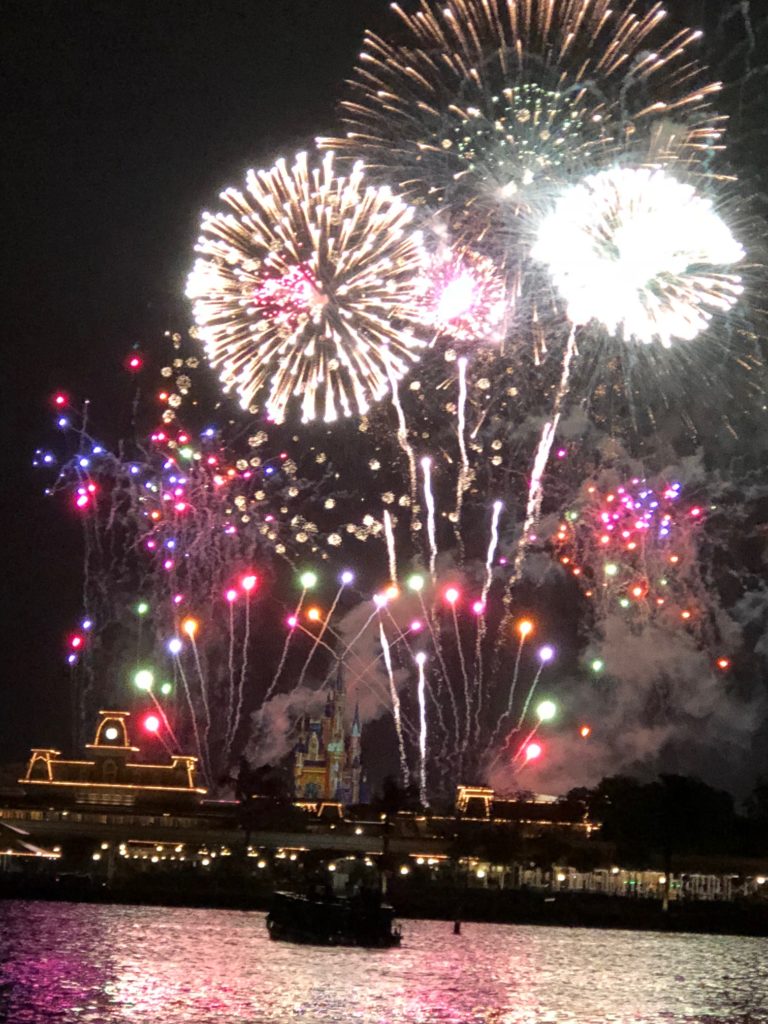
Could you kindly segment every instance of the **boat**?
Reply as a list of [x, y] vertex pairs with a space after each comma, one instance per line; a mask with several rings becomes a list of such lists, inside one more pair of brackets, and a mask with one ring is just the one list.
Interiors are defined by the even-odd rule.
[[275, 892], [266, 923], [271, 939], [306, 944], [337, 946], [354, 946], [370, 948], [389, 948], [399, 946], [401, 941], [401, 930], [394, 923], [394, 908], [382, 902], [377, 892], [364, 893], [351, 897], [305, 895], [288, 892]]

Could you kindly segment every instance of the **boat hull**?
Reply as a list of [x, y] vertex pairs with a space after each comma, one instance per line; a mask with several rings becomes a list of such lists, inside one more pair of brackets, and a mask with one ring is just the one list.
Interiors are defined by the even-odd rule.
[[368, 948], [392, 948], [400, 945], [401, 937], [399, 929], [393, 926], [394, 910], [377, 899], [316, 899], [292, 893], [276, 893], [266, 923], [272, 940], [306, 944], [333, 946], [356, 946]]

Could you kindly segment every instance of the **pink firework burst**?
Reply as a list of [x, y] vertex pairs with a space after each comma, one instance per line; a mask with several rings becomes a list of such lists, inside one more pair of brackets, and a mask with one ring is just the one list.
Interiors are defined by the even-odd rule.
[[503, 339], [509, 304], [503, 279], [490, 259], [470, 251], [459, 254], [446, 250], [437, 255], [427, 276], [425, 303], [425, 318], [436, 331], [436, 337], [448, 337], [458, 342], [487, 344], [500, 343]]

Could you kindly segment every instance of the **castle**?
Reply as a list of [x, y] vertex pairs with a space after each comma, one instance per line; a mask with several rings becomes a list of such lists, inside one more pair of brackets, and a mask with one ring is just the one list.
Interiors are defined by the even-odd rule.
[[362, 800], [361, 788], [363, 784], [361, 758], [361, 725], [357, 705], [349, 733], [344, 726], [345, 696], [342, 674], [340, 669], [329, 692], [322, 717], [314, 720], [305, 715], [297, 722], [297, 741], [294, 747], [294, 794], [297, 800], [331, 800], [353, 806]]

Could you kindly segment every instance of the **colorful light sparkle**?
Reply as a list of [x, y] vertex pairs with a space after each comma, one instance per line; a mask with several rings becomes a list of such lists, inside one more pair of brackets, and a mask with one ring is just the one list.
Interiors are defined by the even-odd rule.
[[182, 621], [181, 626], [182, 631], [191, 639], [193, 640], [199, 630], [200, 624], [198, 620], [192, 617], [188, 617]]
[[557, 713], [557, 706], [552, 700], [547, 700], [540, 702], [536, 709], [537, 716], [541, 722], [551, 722], [555, 717]]
[[134, 675], [134, 683], [139, 690], [150, 691], [154, 685], [154, 674], [151, 670], [145, 669], [140, 669]]

